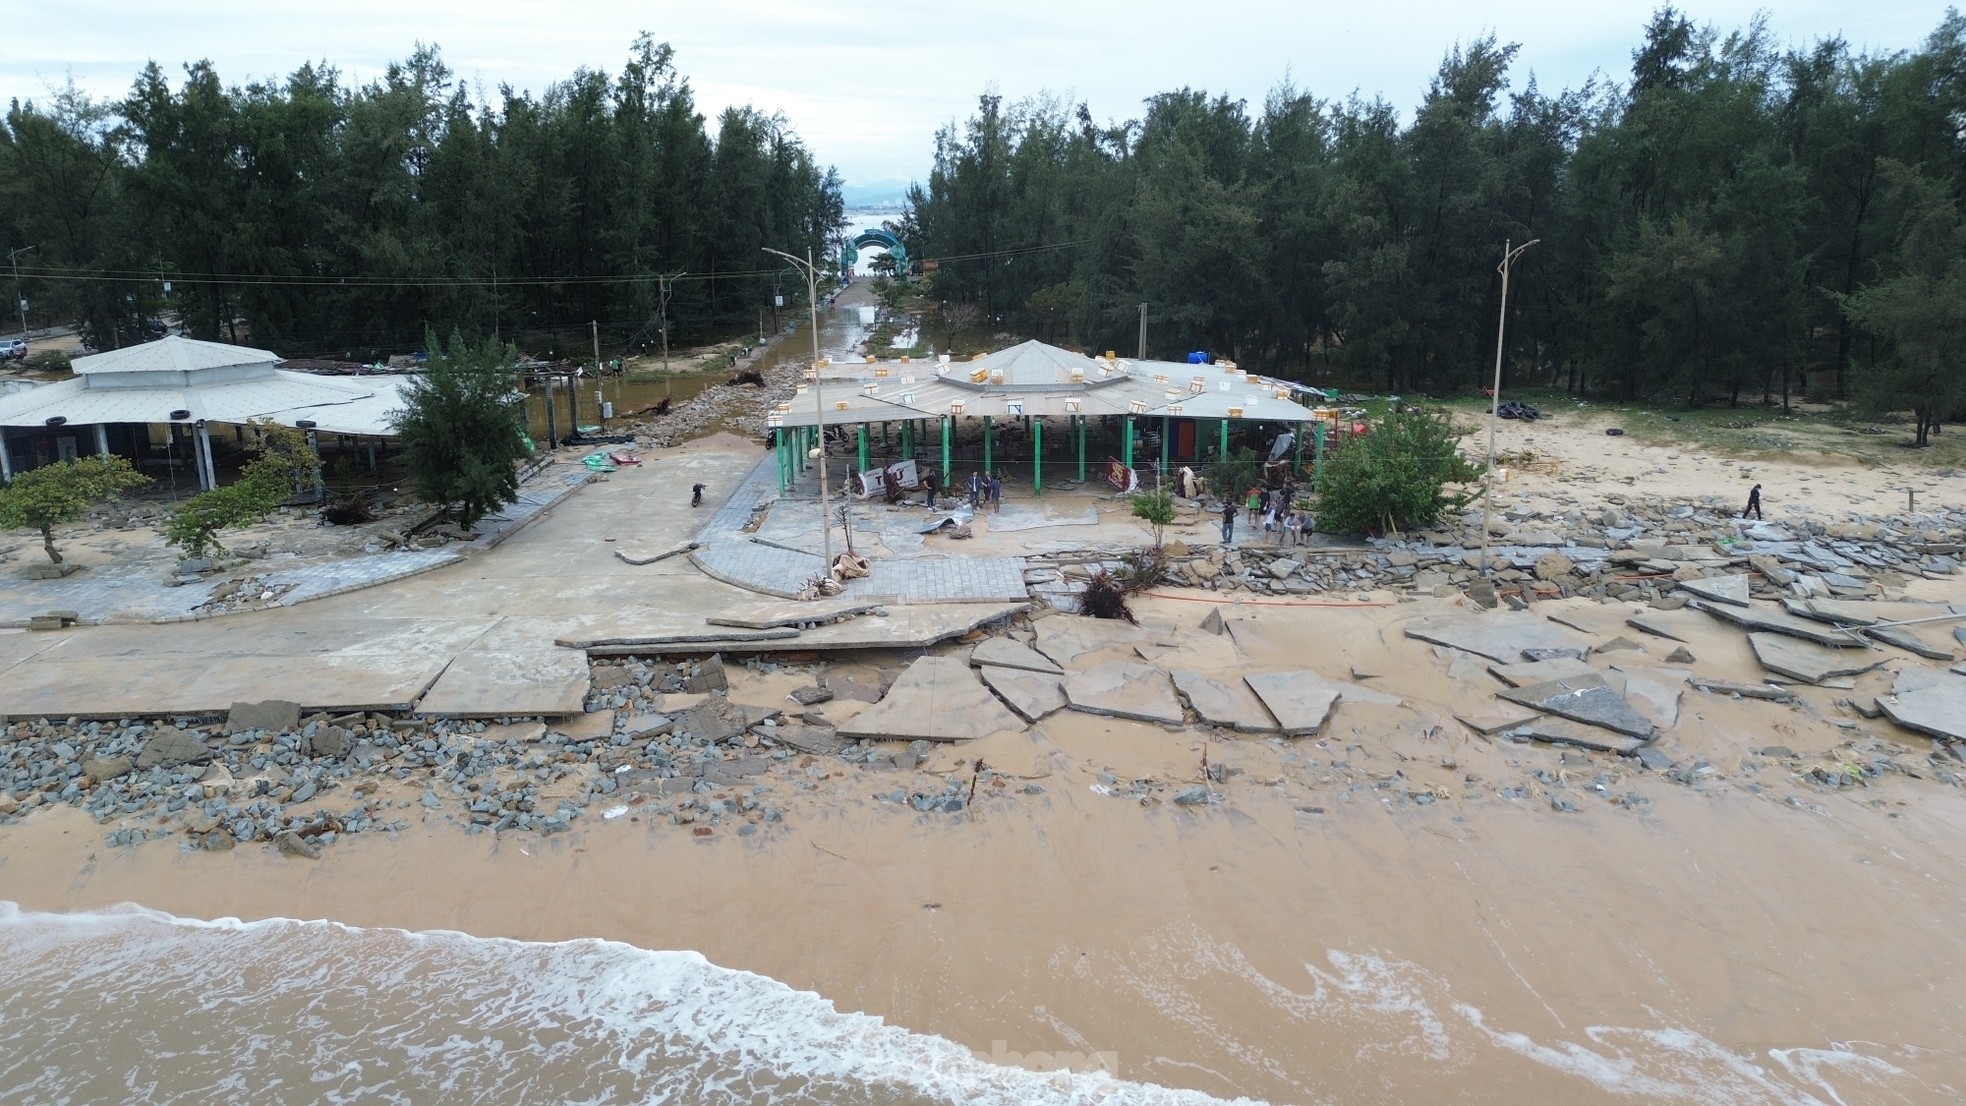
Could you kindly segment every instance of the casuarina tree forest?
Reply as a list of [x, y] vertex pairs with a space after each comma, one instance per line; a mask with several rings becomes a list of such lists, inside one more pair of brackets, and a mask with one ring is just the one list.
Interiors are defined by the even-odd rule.
[[1098, 123], [1083, 106], [1043, 97], [1012, 103], [984, 94], [972, 117], [937, 134], [932, 173], [916, 187], [905, 233], [916, 256], [935, 259], [934, 296], [978, 304], [1007, 329], [1131, 354], [1147, 304], [1150, 357], [1174, 359], [1196, 348], [1286, 377], [1403, 392], [1472, 392], [1493, 373], [1504, 244], [1539, 240], [1513, 267], [1508, 302], [1507, 379], [1608, 397], [1693, 403], [1860, 397], [1869, 389], [1953, 405], [1962, 394], [1950, 345], [1930, 327], [1966, 321], [1966, 270], [1948, 238], [1966, 179], [1966, 20], [1948, 11], [1919, 50], [1863, 53], [1837, 38], [1783, 48], [1760, 22], [1725, 33], [1663, 8], [1637, 36], [1629, 68], [1559, 92], [1516, 69], [1517, 46], [1489, 37], [1450, 49], [1416, 108], [1362, 95], [1330, 100], [1285, 83], [1258, 105], [1186, 88], [1149, 98], [1139, 119]]
[[585, 349], [589, 321], [602, 321], [615, 348], [658, 347], [665, 317], [675, 339], [742, 332], [782, 277], [761, 263], [761, 246], [822, 252], [843, 222], [839, 177], [817, 161], [784, 117], [738, 106], [706, 121], [668, 46], [642, 36], [618, 74], [583, 69], [537, 94], [465, 84], [448, 71], [436, 47], [422, 47], [369, 83], [352, 86], [327, 62], [303, 65], [283, 80], [230, 84], [206, 61], [172, 75], [154, 62], [137, 75], [126, 97], [105, 103], [66, 87], [39, 101], [13, 101], [0, 134], [0, 239], [36, 246], [18, 261], [35, 316], [78, 323], [101, 349], [143, 340], [167, 312], [194, 338], [249, 341], [289, 356], [343, 357], [415, 349], [430, 327], [488, 336], [565, 334], [565, 349]]
[[[1404, 393], [1474, 391], [1493, 372], [1503, 244], [1536, 241], [1511, 272], [1505, 379], [1611, 398], [1696, 403], [1854, 398], [1918, 411], [1920, 440], [1965, 398], [1952, 334], [1966, 332], [1966, 263], [1954, 247], [1966, 174], [1966, 20], [1949, 10], [1918, 49], [1867, 53], [1839, 39], [1784, 45], [1761, 23], [1724, 31], [1665, 7], [1635, 31], [1629, 66], [1565, 90], [1546, 90], [1517, 64], [1518, 47], [1493, 36], [1451, 47], [1416, 106], [1361, 93], [1333, 99], [1285, 82], [1257, 105], [1186, 87], [1148, 98], [1135, 119], [1097, 121], [1084, 105], [1044, 95], [1013, 102], [991, 93], [932, 138], [932, 164], [894, 228], [908, 244], [925, 302], [994, 332], [1132, 353], [1146, 304], [1150, 357], [1177, 358], [1195, 348], [1292, 379]], [[591, 319], [617, 349], [658, 344], [663, 319], [675, 338], [726, 338], [749, 329], [786, 275], [761, 262], [761, 246], [826, 254], [844, 224], [840, 186], [782, 117], [744, 106], [705, 120], [668, 46], [642, 37], [617, 75], [584, 69], [537, 94], [461, 83], [428, 46], [367, 84], [350, 85], [325, 61], [276, 81], [228, 85], [209, 63], [143, 70], [121, 101], [95, 101], [71, 88], [11, 106], [0, 134], [0, 235], [37, 246], [21, 272], [37, 316], [78, 321], [101, 347], [140, 340], [166, 309], [195, 337], [250, 340], [288, 355], [353, 356], [415, 348], [428, 327], [577, 348]]]

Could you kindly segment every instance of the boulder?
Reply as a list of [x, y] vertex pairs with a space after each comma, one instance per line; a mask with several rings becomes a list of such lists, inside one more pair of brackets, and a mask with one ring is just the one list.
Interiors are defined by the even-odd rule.
[[1537, 579], [1544, 581], [1552, 581], [1572, 573], [1576, 566], [1570, 558], [1559, 552], [1552, 551], [1541, 556], [1535, 563], [1534, 572]]
[[179, 729], [169, 729], [150, 737], [137, 757], [136, 767], [144, 769], [202, 762], [211, 759], [212, 753], [196, 736]]
[[83, 760], [82, 765], [83, 772], [99, 781], [106, 781], [126, 775], [135, 768], [133, 760], [126, 756], [113, 756], [102, 758], [88, 758]]
[[299, 723], [301, 709], [299, 703], [283, 700], [269, 700], [257, 702], [234, 702], [228, 714], [225, 732], [231, 734], [251, 730], [282, 732], [295, 728]]

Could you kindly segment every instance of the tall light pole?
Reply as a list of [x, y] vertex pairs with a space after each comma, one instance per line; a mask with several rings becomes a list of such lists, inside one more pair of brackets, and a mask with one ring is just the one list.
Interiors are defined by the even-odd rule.
[[26, 342], [28, 338], [28, 329], [25, 314], [25, 300], [21, 293], [21, 287], [17, 259], [22, 254], [35, 250], [37, 246], [28, 246], [9, 251], [9, 260], [12, 267], [16, 292], [16, 300], [20, 315], [22, 342]]
[[819, 449], [820, 512], [825, 576], [830, 577], [833, 570], [828, 512], [829, 491], [825, 448], [824, 407], [821, 395], [821, 372], [816, 290], [818, 272], [809, 248], [807, 258], [801, 259], [784, 251], [763, 247], [763, 251], [785, 259], [804, 271], [808, 285], [813, 354], [812, 358], [813, 380]]
[[1146, 336], [1148, 304], [1142, 302], [1139, 306], [1139, 323], [1138, 360], [1144, 362], [1146, 358]]
[[1539, 243], [1541, 239], [1535, 239], [1511, 249], [1509, 241], [1505, 240], [1505, 253], [1498, 267], [1502, 279], [1494, 380], [1491, 396], [1491, 419], [1483, 502], [1479, 573], [1484, 580], [1488, 575], [1489, 522], [1496, 458], [1496, 432], [1498, 417], [1510, 270], [1514, 261], [1527, 249]]

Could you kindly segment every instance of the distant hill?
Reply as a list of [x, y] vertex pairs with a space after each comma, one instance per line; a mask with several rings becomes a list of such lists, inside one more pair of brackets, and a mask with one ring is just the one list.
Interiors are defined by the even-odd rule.
[[900, 204], [905, 200], [909, 182], [898, 180], [885, 180], [858, 184], [847, 184], [842, 187], [842, 199], [847, 207], [858, 207]]

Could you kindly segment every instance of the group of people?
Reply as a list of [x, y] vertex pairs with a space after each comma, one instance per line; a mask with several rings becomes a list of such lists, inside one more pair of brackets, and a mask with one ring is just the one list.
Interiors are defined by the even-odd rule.
[[[1309, 539], [1314, 524], [1306, 512], [1294, 506], [1296, 489], [1287, 484], [1277, 489], [1257, 487], [1251, 489], [1242, 505], [1247, 511], [1249, 523], [1252, 527], [1260, 524], [1264, 533], [1280, 544], [1293, 546]], [[1222, 510], [1222, 539], [1225, 544], [1233, 542], [1238, 505], [1235, 499], [1225, 497]]]
[[[965, 488], [967, 501], [972, 510], [978, 510], [987, 503], [995, 514], [1001, 512], [1003, 487], [1000, 475], [976, 470], [968, 477]], [[921, 480], [926, 493], [928, 510], [935, 510], [938, 495], [946, 494], [953, 498], [957, 493], [953, 485], [945, 486], [939, 474], [931, 470], [924, 473]]]

